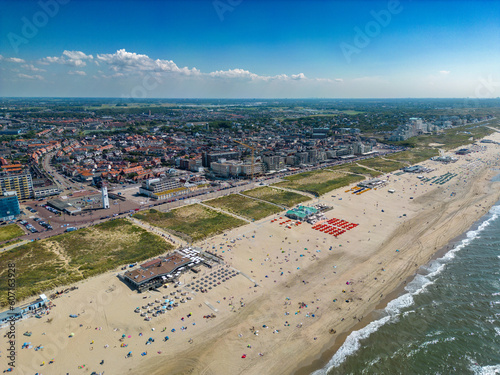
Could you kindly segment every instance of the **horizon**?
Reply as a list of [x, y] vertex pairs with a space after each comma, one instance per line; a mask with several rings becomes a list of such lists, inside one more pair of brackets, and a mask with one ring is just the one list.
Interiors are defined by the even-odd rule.
[[483, 98], [471, 97], [385, 97], [361, 97], [357, 98], [353, 97], [298, 97], [294, 98], [278, 97], [271, 98], [261, 97], [206, 97], [157, 97], [135, 98], [127, 98], [112, 96], [0, 96], [0, 100], [9, 99], [112, 99], [133, 102], [161, 100], [208, 100], [212, 101], [219, 100], [232, 100], [236, 101], [251, 100], [261, 101], [278, 100], [291, 100], [295, 101], [304, 100], [330, 100], [334, 101], [355, 100], [375, 100], [379, 101], [386, 100], [469, 100], [488, 101], [500, 99], [500, 97]]
[[195, 99], [388, 99], [488, 99], [500, 96], [500, 52], [490, 47], [500, 44], [500, 2], [463, 0], [454, 2], [419, 0], [329, 2], [297, 0], [286, 2], [281, 0], [245, 2], [241, 0], [143, 1], [136, 0], [99, 2], [94, 0], [75, 1], [63, 0], [19, 1], [9, 0], [0, 3], [0, 97], [164, 99], [184, 98]]

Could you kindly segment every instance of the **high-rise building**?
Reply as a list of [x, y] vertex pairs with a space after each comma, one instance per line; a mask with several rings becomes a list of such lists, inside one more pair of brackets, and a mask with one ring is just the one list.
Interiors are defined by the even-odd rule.
[[8, 191], [16, 191], [18, 199], [28, 199], [33, 197], [33, 186], [32, 177], [30, 173], [26, 172], [18, 173], [13, 173], [5, 172], [0, 175], [0, 187], [1, 193]]
[[17, 193], [14, 191], [3, 192], [3, 196], [0, 197], [0, 220], [12, 220], [16, 218], [20, 213], [20, 208]]
[[110, 208], [109, 204], [109, 200], [107, 188], [105, 184], [103, 184], [101, 190], [102, 195], [102, 199], [103, 209], [108, 209]]

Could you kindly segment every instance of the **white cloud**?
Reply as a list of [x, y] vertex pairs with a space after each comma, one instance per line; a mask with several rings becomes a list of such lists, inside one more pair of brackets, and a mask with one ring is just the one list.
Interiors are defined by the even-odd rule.
[[295, 74], [291, 76], [291, 79], [296, 80], [308, 79], [307, 78], [303, 73], [298, 73], [300, 74]]
[[195, 68], [190, 69], [186, 67], [180, 68], [171, 60], [152, 59], [147, 55], [128, 52], [124, 49], [121, 49], [111, 54], [98, 54], [97, 59], [101, 62], [107, 63], [109, 65], [110, 69], [116, 72], [139, 72], [152, 71], [159, 72], [176, 73], [184, 75], [196, 75], [200, 74], [199, 70]]
[[279, 74], [281, 75], [277, 75], [271, 78], [274, 80], [282, 80], [284, 81], [289, 79], [289, 77], [285, 74]]
[[20, 78], [34, 80], [43, 80], [45, 79], [41, 76], [39, 75], [29, 75], [20, 73], [20, 74], [16, 75]]
[[[95, 76], [105, 79], [121, 78], [125, 78], [137, 75], [144, 77], [148, 75], [152, 75], [159, 78], [166, 75], [170, 77], [194, 77], [232, 82], [287, 82], [300, 81], [306, 83], [320, 82], [328, 84], [333, 84], [344, 81], [342, 79], [318, 78], [309, 78], [303, 73], [294, 74], [260, 75], [243, 68], [236, 68], [224, 70], [217, 70], [210, 72], [203, 73], [195, 67], [179, 67], [173, 60], [154, 59], [145, 54], [129, 52], [124, 49], [120, 49], [113, 53], [109, 53], [92, 55], [88, 55], [80, 51], [70, 51], [66, 50], [59, 56], [49, 56], [37, 61], [41, 64], [50, 64], [54, 63], [67, 65], [78, 68], [85, 66], [89, 62], [93, 62], [100, 69]], [[69, 72], [67, 74], [74, 74], [84, 75], [85, 73], [80, 69]]]
[[97, 54], [97, 59], [102, 62], [109, 64], [112, 70], [126, 69], [135, 68], [154, 68], [152, 61], [147, 55], [140, 54], [128, 52], [124, 49], [119, 49], [116, 53], [110, 54]]
[[86, 66], [86, 60], [93, 60], [93, 55], [87, 55], [80, 51], [71, 51], [65, 50], [60, 57], [46, 57], [38, 61], [43, 64], [50, 63], [57, 63], [75, 67], [82, 67]]
[[45, 69], [41, 69], [36, 67], [32, 64], [25, 64], [21, 66], [23, 68], [29, 70], [33, 72], [43, 72], [47, 71]]
[[211, 72], [206, 74], [207, 76], [215, 78], [228, 79], [245, 79], [249, 80], [272, 81], [280, 81], [301, 80], [305, 80], [309, 79], [302, 73], [296, 74], [289, 76], [285, 74], [281, 74], [273, 76], [262, 76], [251, 72], [247, 70], [237, 68], [224, 71], [220, 70], [219, 71]]
[[24, 60], [20, 58], [14, 58], [16, 57], [9, 58], [5, 58], [1, 57], [6, 61], [8, 62], [21, 63], [25, 63], [25, 60]]
[[250, 79], [256, 79], [261, 78], [256, 74], [250, 72], [250, 71], [242, 69], [229, 69], [231, 70], [223, 71], [222, 70], [218, 71], [212, 72], [208, 74], [210, 77], [221, 78], [226, 78], [233, 79], [237, 78]]
[[69, 71], [68, 74], [73, 75], [75, 75], [86, 76], [86, 72], [82, 71], [75, 70], [77, 71]]
[[443, 75], [447, 75], [450, 74], [450, 71], [442, 70], [438, 72]]
[[84, 53], [80, 51], [71, 51], [65, 50], [62, 55], [67, 57], [68, 59], [73, 60], [80, 60], [93, 59], [93, 56], [91, 55], [87, 55]]
[[342, 83], [345, 81], [341, 78], [332, 79], [328, 78], [316, 78], [312, 79], [307, 79], [309, 80], [319, 82], [329, 83], [332, 84], [338, 83]]
[[43, 62], [52, 63], [57, 63], [62, 61], [60, 57], [47, 57], [42, 60]]

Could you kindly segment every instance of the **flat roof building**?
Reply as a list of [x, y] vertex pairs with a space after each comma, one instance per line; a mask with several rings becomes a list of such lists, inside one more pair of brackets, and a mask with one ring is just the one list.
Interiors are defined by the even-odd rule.
[[311, 216], [317, 213], [318, 211], [316, 208], [312, 207], [302, 206], [300, 205], [286, 212], [285, 216], [289, 217], [290, 219], [297, 220], [305, 221], [307, 219]]
[[376, 178], [371, 180], [363, 181], [358, 183], [357, 186], [367, 188], [375, 188], [387, 182], [386, 180], [381, 180]]
[[141, 194], [157, 200], [166, 199], [185, 194], [189, 191], [178, 179], [170, 177], [165, 177], [163, 178], [159, 178], [151, 179], [144, 181], [139, 189], [139, 193]]
[[36, 312], [37, 310], [48, 306], [50, 302], [48, 298], [47, 298], [45, 294], [41, 294], [35, 301], [28, 303], [18, 307], [16, 307], [12, 310], [7, 310], [0, 313], [0, 326], [12, 320], [17, 320], [23, 318], [25, 314]]
[[118, 277], [133, 288], [142, 291], [159, 287], [167, 282], [172, 281], [180, 275], [183, 271], [188, 269], [201, 263], [205, 263], [205, 259], [200, 256], [198, 251], [187, 247], [187, 249], [175, 251], [173, 254], [166, 257], [160, 257], [141, 264], [138, 268], [128, 271]]

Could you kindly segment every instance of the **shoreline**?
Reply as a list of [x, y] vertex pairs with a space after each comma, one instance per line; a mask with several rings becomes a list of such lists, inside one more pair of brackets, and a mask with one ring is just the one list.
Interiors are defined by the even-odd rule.
[[[225, 263], [254, 279], [260, 285], [256, 288], [247, 278], [238, 276], [206, 294], [193, 293], [193, 300], [162, 317], [146, 323], [132, 309], [143, 304], [143, 298], [154, 298], [159, 294], [152, 292], [136, 294], [118, 280], [115, 270], [77, 283], [79, 289], [54, 301], [58, 306], [51, 314], [52, 322], [22, 321], [18, 331], [33, 330], [33, 345], [45, 344], [46, 352], [19, 351], [20, 374], [32, 374], [44, 359], [57, 358], [46, 370], [62, 373], [78, 373], [76, 364], [86, 364], [90, 371], [94, 370], [127, 374], [250, 374], [277, 373], [303, 375], [324, 367], [349, 334], [377, 319], [376, 313], [404, 291], [404, 287], [415, 275], [421, 267], [449, 250], [449, 245], [465, 234], [500, 198], [499, 182], [492, 182], [491, 177], [498, 174], [498, 145], [462, 159], [456, 164], [444, 165], [429, 161], [420, 163], [435, 169], [434, 174], [439, 176], [454, 170], [461, 176], [444, 185], [423, 183], [414, 175], [388, 175], [390, 187], [397, 191], [391, 195], [385, 187], [359, 196], [347, 193], [341, 188], [324, 195], [317, 200], [335, 208], [326, 215], [360, 224], [357, 228], [337, 238], [312, 230], [307, 224], [288, 229], [271, 222], [276, 214], [197, 243], [204, 249], [225, 249]], [[162, 340], [161, 327], [176, 328], [167, 344]], [[139, 333], [148, 332], [158, 342], [148, 347]], [[128, 348], [120, 350], [118, 338], [126, 332]], [[179, 328], [188, 313], [193, 315], [188, 321], [188, 334]], [[123, 362], [123, 355], [128, 349], [136, 355]], [[190, 273], [183, 281], [183, 291], [194, 276]], [[73, 358], [57, 355], [63, 352], [77, 353]], [[200, 319], [216, 311], [217, 319]], [[82, 315], [73, 321], [68, 316], [77, 313]], [[149, 349], [150, 353], [143, 358], [138, 354]], [[257, 326], [258, 335], [248, 332]], [[99, 366], [101, 358], [106, 358], [106, 364]], [[76, 337], [68, 339], [68, 334], [74, 332]], [[205, 269], [199, 278], [211, 271]], [[302, 302], [307, 306], [296, 309]], [[161, 293], [172, 292], [170, 288]]]
[[405, 287], [417, 276], [420, 269], [428, 265], [432, 262], [443, 257], [459, 243], [466, 238], [466, 233], [472, 230], [483, 222], [486, 215], [488, 215], [491, 208], [500, 203], [500, 201], [496, 201], [489, 209], [486, 213], [477, 220], [464, 232], [450, 240], [447, 245], [440, 248], [432, 257], [428, 262], [420, 266], [414, 274], [407, 277], [404, 282], [400, 283], [395, 290], [386, 295], [382, 301], [365, 317], [361, 321], [357, 323], [348, 330], [340, 333], [333, 340], [332, 345], [324, 350], [309, 364], [302, 366], [291, 375], [311, 375], [316, 371], [324, 369], [337, 351], [341, 348], [348, 336], [353, 332], [358, 331], [364, 328], [372, 322], [380, 319], [379, 312], [385, 309], [390, 302], [407, 293]]
[[[459, 200], [453, 200], [452, 202], [442, 203], [442, 198], [436, 199], [439, 193], [444, 193], [449, 189], [445, 186], [442, 190], [438, 187], [433, 189], [434, 193], [429, 193], [435, 205], [440, 207], [444, 211], [439, 214], [434, 213], [437, 218], [436, 223], [443, 219], [445, 223], [436, 230], [430, 225], [424, 229], [430, 232], [430, 236], [440, 231], [440, 237], [448, 235], [454, 224], [462, 224], [464, 218], [469, 218], [468, 225], [464, 226], [461, 231], [454, 233], [451, 237], [444, 240], [441, 238], [435, 238], [436, 245], [441, 240], [439, 248], [445, 252], [447, 244], [463, 235], [482, 217], [487, 213], [490, 209], [500, 198], [498, 190], [492, 189], [492, 183], [491, 178], [499, 172], [493, 173], [490, 165], [484, 165], [479, 173], [473, 173], [474, 177], [461, 187], [467, 190]], [[288, 355], [283, 355], [281, 362], [285, 357], [298, 365], [287, 364], [280, 366], [274, 366], [270, 363], [266, 361], [269, 366], [257, 365], [251, 367], [247, 367], [243, 372], [241, 368], [235, 369], [234, 373], [250, 373], [254, 374], [265, 373], [274, 373], [272, 370], [280, 368], [280, 373], [285, 373], [296, 374], [304, 368], [318, 369], [317, 363], [327, 363], [325, 353], [331, 353], [340, 346], [354, 327], [362, 327], [361, 321], [341, 331], [344, 334], [339, 334], [322, 342], [322, 349], [318, 350], [308, 349], [302, 350], [300, 343], [293, 351], [282, 350]], [[385, 305], [397, 296], [398, 291], [402, 290], [404, 284], [402, 279], [392, 288], [380, 288], [378, 292], [389, 289], [390, 298], [385, 297], [375, 305], [362, 310], [369, 314], [376, 310], [381, 304]], [[426, 254], [416, 266], [414, 270], [405, 276], [405, 279], [411, 280], [414, 276], [420, 267], [431, 261], [434, 257], [439, 256], [439, 249], [433, 249], [425, 253]], [[168, 368], [175, 373], [187, 373], [186, 368], [175, 371], [173, 367]], [[453, 166], [446, 165], [440, 166], [437, 169], [446, 171]], [[406, 230], [404, 222], [402, 225], [396, 225], [400, 232]], [[209, 373], [218, 373], [207, 371], [213, 366], [207, 365], [203, 369]], [[486, 210], [483, 201], [489, 199], [489, 204]], [[458, 213], [463, 217], [458, 222], [455, 217]], [[327, 331], [328, 323], [323, 325], [323, 331]], [[474, 215], [474, 206], [479, 208]], [[365, 325], [369, 323], [366, 317], [364, 319]], [[342, 189], [330, 192], [336, 194]], [[191, 370], [200, 369], [200, 367], [196, 366]], [[426, 213], [433, 213], [433, 211], [428, 209]], [[297, 358], [291, 359], [294, 354]], [[320, 358], [324, 355], [323, 362]], [[462, 202], [466, 204], [462, 208]], [[401, 232], [398, 236], [404, 236]], [[157, 375], [161, 372], [153, 372]], [[354, 315], [355, 311], [349, 314]], [[478, 192], [478, 189], [484, 191]], [[476, 177], [480, 174], [480, 178]], [[153, 370], [153, 366], [149, 369]], [[380, 245], [383, 246], [384, 242]]]

